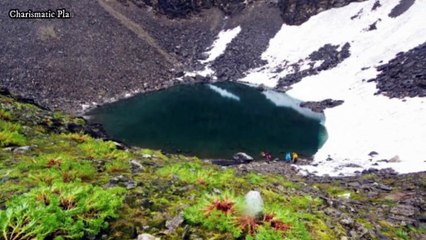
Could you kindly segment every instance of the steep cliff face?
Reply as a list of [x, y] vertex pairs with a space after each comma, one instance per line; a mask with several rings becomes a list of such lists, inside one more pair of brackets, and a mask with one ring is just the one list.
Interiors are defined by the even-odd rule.
[[222, 10], [225, 14], [229, 15], [233, 15], [241, 11], [248, 4], [256, 0], [250, 0], [246, 1], [242, 0], [120, 0], [124, 3], [131, 2], [141, 7], [148, 6], [152, 7], [158, 12], [166, 15], [171, 18], [185, 17], [191, 14], [200, 12], [203, 9], [208, 9], [213, 7], [217, 7]]
[[[223, 11], [227, 15], [234, 15], [239, 13], [248, 5], [258, 0], [119, 0], [123, 3], [127, 4], [131, 2], [140, 7], [151, 7], [157, 11], [158, 13], [166, 15], [171, 18], [179, 18], [186, 17], [198, 13], [204, 9], [216, 7]], [[353, 2], [366, 1], [364, 0], [268, 0], [269, 4], [278, 5], [281, 12], [283, 20], [286, 24], [295, 25], [299, 25], [306, 21], [312, 16], [326, 10], [333, 8], [341, 7]]]
[[283, 20], [286, 24], [293, 25], [299, 25], [308, 20], [310, 17], [328, 9], [341, 7], [347, 5], [352, 2], [360, 2], [366, 0], [278, 0], [278, 5], [281, 11], [282, 16]]

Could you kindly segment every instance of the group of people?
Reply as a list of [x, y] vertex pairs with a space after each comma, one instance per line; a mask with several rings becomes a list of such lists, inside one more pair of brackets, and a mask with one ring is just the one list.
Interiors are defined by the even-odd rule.
[[[291, 163], [296, 163], [299, 157], [297, 153], [295, 152], [288, 152], [284, 154], [283, 161]], [[268, 152], [261, 152], [261, 157], [264, 157], [267, 163], [271, 163], [270, 162], [272, 159], [272, 155]]]

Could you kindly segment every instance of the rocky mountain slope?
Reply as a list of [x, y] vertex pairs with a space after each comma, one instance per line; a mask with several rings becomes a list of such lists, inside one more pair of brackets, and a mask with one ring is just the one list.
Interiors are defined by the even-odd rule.
[[[269, 41], [276, 33], [282, 24], [300, 24], [316, 13], [332, 8], [347, 5], [351, 0], [305, 1], [247, 1], [235, 0], [231, 1], [213, 0], [158, 0], [82, 1], [78, 3], [52, 1], [35, 2], [6, 0], [0, 3], [0, 8], [6, 12], [0, 15], [0, 41], [4, 44], [0, 45], [0, 86], [7, 87], [10, 91], [34, 100], [44, 106], [76, 113], [82, 111], [82, 106], [95, 105], [123, 97], [127, 94], [162, 89], [180, 83], [176, 78], [182, 76], [182, 70], [190, 71], [200, 69], [199, 59], [204, 58], [203, 53], [213, 42], [219, 31], [241, 26], [242, 31], [229, 47], [229, 51], [219, 59], [213, 63], [213, 67], [223, 80], [241, 78], [249, 69], [261, 66], [264, 62], [260, 58], [261, 53], [266, 50]], [[65, 21], [58, 19], [43, 21], [10, 19], [7, 14], [8, 9], [34, 10], [55, 9], [64, 8], [71, 13], [71, 18]], [[199, 77], [184, 79], [189, 82], [207, 80]]]

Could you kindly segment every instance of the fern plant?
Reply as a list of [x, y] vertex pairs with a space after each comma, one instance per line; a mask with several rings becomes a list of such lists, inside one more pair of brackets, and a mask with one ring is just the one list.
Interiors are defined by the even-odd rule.
[[104, 228], [108, 226], [108, 220], [117, 216], [118, 209], [122, 206], [124, 189], [118, 188], [104, 189], [90, 185], [84, 185], [80, 183], [56, 183], [50, 187], [39, 187], [23, 195], [12, 198], [6, 205], [6, 210], [0, 211], [0, 239], [4, 240], [57, 238], [58, 239], [65, 238], [78, 239], [89, 234], [96, 235]]

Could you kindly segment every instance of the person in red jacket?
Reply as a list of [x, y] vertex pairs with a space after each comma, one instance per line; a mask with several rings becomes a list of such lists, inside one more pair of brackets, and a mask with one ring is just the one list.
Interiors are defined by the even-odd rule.
[[268, 164], [270, 163], [271, 159], [271, 154], [268, 152], [266, 152], [265, 155], [265, 159]]

